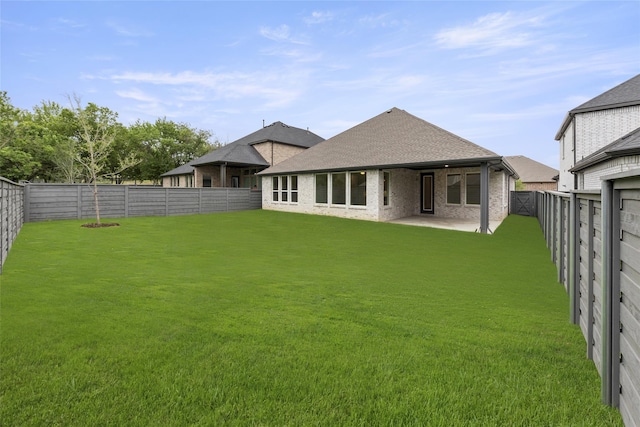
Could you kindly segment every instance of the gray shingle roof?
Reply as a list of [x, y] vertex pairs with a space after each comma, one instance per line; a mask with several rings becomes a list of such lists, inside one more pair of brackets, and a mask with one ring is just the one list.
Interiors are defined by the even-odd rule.
[[640, 74], [599, 95], [569, 111], [554, 139], [559, 140], [571, 122], [575, 114], [636, 105], [640, 105]]
[[192, 174], [194, 171], [192, 164], [195, 160], [195, 159], [191, 161], [174, 169], [167, 172], [159, 176], [162, 176], [160, 177], [168, 176], [183, 175], [188, 174]]
[[310, 171], [360, 169], [375, 167], [415, 167], [422, 164], [442, 164], [446, 163], [459, 164], [464, 161], [477, 161], [481, 159], [502, 159], [497, 154], [397, 108], [393, 108], [337, 135], [285, 161], [265, 170], [261, 174], [273, 174]]
[[269, 141], [307, 148], [313, 146], [325, 139], [307, 130], [302, 129], [289, 126], [281, 122], [276, 122], [224, 146], [213, 151], [197, 159], [193, 163], [194, 166], [215, 163], [225, 163], [264, 166], [270, 165], [251, 145]]
[[640, 104], [640, 74], [632, 78], [605, 92], [571, 110], [572, 113], [591, 111], [613, 108], [630, 105], [636, 105]]
[[555, 169], [522, 155], [516, 156], [506, 156], [505, 158], [518, 174], [523, 183], [530, 182], [536, 182], [540, 183], [545, 182], [556, 182], [553, 178], [558, 175], [559, 171]]
[[640, 127], [595, 152], [576, 163], [576, 165], [569, 171], [574, 172], [588, 168], [588, 167], [612, 158], [630, 155], [640, 155]]

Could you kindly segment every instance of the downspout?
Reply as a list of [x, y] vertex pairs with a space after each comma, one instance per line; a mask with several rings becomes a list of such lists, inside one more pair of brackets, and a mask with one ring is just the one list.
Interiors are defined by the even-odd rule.
[[[572, 143], [573, 159], [573, 163], [570, 168], [572, 168], [576, 165], [577, 161], [576, 144], [577, 126], [576, 116], [574, 115], [572, 120], [573, 124], [573, 139]], [[578, 176], [577, 174], [572, 172], [574, 179], [573, 189], [576, 190], [578, 189]]]
[[489, 168], [487, 162], [481, 163], [480, 184], [480, 233], [487, 234], [489, 230]]

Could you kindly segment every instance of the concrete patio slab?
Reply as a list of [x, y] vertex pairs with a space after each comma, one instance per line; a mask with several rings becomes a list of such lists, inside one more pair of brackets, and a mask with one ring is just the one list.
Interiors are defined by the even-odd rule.
[[[447, 218], [436, 217], [429, 215], [417, 215], [388, 221], [389, 223], [436, 228], [470, 232], [480, 232], [480, 220], [470, 220]], [[489, 234], [493, 233], [503, 221], [490, 221], [489, 226]]]

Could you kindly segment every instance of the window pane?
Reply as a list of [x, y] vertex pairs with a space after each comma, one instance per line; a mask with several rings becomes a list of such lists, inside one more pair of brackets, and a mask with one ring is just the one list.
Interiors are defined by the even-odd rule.
[[475, 173], [471, 174], [466, 174], [466, 204], [480, 204], [480, 173]]
[[387, 206], [389, 205], [389, 193], [390, 177], [390, 173], [388, 172], [384, 172], [383, 177], [384, 181], [383, 186], [383, 195], [384, 205]]
[[346, 173], [331, 174], [332, 180], [332, 204], [346, 204]]
[[282, 190], [285, 191], [288, 189], [288, 177], [286, 176], [282, 176], [281, 178], [281, 182]]
[[366, 205], [366, 172], [358, 172], [350, 174], [351, 199], [350, 204], [353, 205]]
[[279, 186], [278, 185], [279, 181], [278, 177], [273, 176], [275, 177], [272, 178], [273, 186], [273, 191], [278, 190]]
[[461, 176], [458, 174], [454, 174], [450, 175], [447, 175], [447, 204], [460, 204], [461, 200]]
[[292, 191], [291, 194], [291, 202], [296, 203], [298, 202], [298, 195], [297, 191]]
[[296, 190], [298, 189], [297, 184], [297, 176], [292, 176], [290, 177], [291, 183], [291, 190]]
[[273, 191], [272, 196], [272, 200], [274, 201], [278, 201], [278, 197], [279, 193], [278, 191]]
[[286, 191], [282, 191], [281, 195], [282, 197], [281, 196], [281, 201], [285, 202], [288, 201], [288, 193]]
[[315, 203], [328, 203], [328, 191], [327, 184], [328, 174], [316, 174], [316, 196]]

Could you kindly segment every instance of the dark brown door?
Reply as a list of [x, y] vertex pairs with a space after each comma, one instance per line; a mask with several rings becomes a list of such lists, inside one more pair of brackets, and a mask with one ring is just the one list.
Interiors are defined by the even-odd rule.
[[421, 212], [433, 214], [434, 212], [434, 177], [433, 173], [422, 173], [421, 176]]

